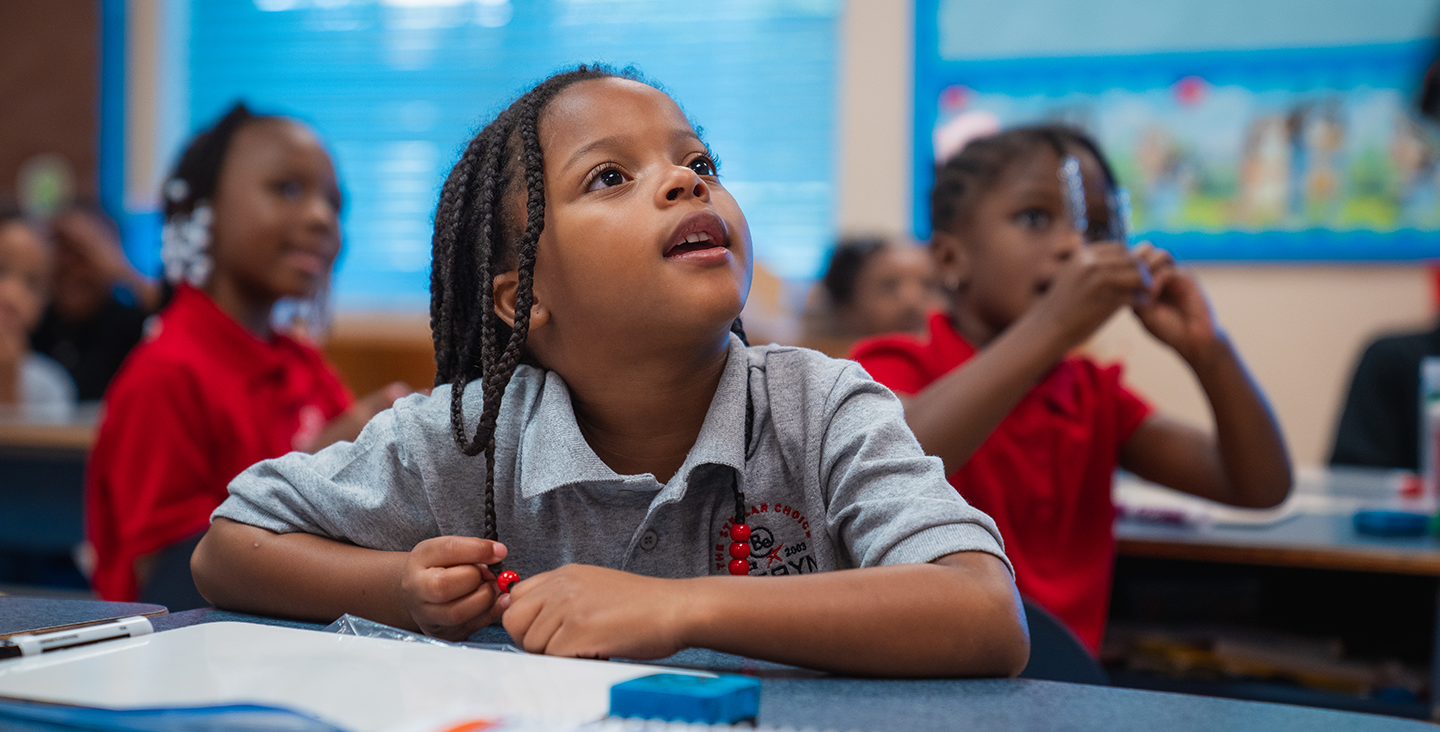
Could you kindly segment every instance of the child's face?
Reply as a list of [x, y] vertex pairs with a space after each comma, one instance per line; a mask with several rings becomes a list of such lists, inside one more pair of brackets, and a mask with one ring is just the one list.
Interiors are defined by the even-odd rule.
[[211, 252], [216, 264], [211, 284], [223, 279], [247, 296], [261, 302], [286, 297], [305, 297], [329, 272], [341, 246], [338, 222], [340, 196], [330, 158], [314, 135], [306, 127], [287, 120], [267, 119], [245, 125], [235, 133], [221, 170], [212, 204], [214, 211]]
[[46, 303], [53, 264], [47, 246], [31, 228], [23, 223], [13, 221], [0, 225], [0, 333], [28, 333], [38, 324]]
[[719, 182], [707, 150], [677, 105], [666, 94], [641, 83], [614, 78], [577, 83], [552, 101], [541, 119], [540, 139], [544, 155], [546, 218], [536, 262], [535, 295], [551, 316], [547, 326], [531, 334], [540, 359], [556, 367], [544, 351], [548, 342], [581, 338], [598, 338], [621, 342], [660, 343], [668, 335], [726, 330], [745, 304], [751, 277], [751, 242], [747, 223], [736, 201]]
[[933, 262], [929, 254], [920, 248], [905, 242], [889, 244], [871, 256], [857, 276], [852, 301], [840, 311], [851, 333], [864, 336], [892, 332], [913, 332], [923, 330], [926, 315], [943, 305]]
[[[1017, 161], [980, 197], [962, 230], [950, 233], [936, 232], [933, 248], [942, 281], [957, 286], [951, 305], [957, 316], [980, 327], [983, 331], [966, 335], [987, 342], [1015, 321], [1044, 296], [1062, 264], [1082, 246], [1087, 239], [1076, 232], [1070, 220], [1058, 173], [1062, 159], [1051, 150], [1041, 149], [1027, 159]], [[1105, 232], [1108, 228], [1104, 176], [1096, 160], [1086, 152], [1076, 150], [1085, 188], [1089, 232]]]

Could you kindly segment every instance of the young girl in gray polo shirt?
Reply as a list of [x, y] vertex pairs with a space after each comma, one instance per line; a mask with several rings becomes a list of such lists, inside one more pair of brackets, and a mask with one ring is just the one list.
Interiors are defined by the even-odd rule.
[[262, 462], [235, 479], [192, 563], [198, 589], [221, 608], [328, 621], [346, 612], [455, 640], [497, 621], [528, 651], [568, 656], [655, 659], [694, 646], [834, 671], [870, 675], [1016, 675], [1029, 652], [1024, 619], [996, 527], [949, 488], [938, 459], [925, 456], [905, 425], [900, 403], [854, 364], [793, 347], [748, 347], [737, 320], [749, 290], [752, 248], [745, 217], [717, 177], [715, 160], [673, 100], [628, 73], [584, 66], [549, 78], [519, 98], [471, 141], [443, 188], [435, 220], [431, 323], [437, 352], [437, 385], [431, 396], [412, 395], [372, 420], [355, 442]]

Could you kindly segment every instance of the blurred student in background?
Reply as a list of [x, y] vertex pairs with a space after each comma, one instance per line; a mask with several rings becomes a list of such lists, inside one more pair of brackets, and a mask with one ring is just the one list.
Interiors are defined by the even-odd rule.
[[157, 309], [161, 293], [157, 283], [139, 274], [124, 256], [113, 223], [96, 209], [84, 206], [74, 206], [56, 215], [50, 223], [56, 253], [53, 298], [31, 340], [32, 347], [63, 365], [75, 380], [80, 400], [98, 400], [128, 354], [140, 341], [145, 319]]
[[933, 261], [927, 252], [907, 239], [872, 236], [856, 236], [843, 238], [832, 252], [825, 273], [808, 298], [803, 320], [806, 344], [823, 351], [838, 349], [836, 356], [843, 356], [849, 345], [860, 338], [888, 333], [924, 333], [927, 315], [941, 308], [943, 301]]
[[0, 210], [0, 410], [15, 410], [33, 416], [65, 415], [76, 401], [74, 383], [63, 367], [51, 359], [30, 349], [29, 334], [39, 322], [50, 294], [54, 258], [49, 243], [14, 210]]
[[1440, 357], [1440, 327], [1427, 331], [1386, 334], [1376, 339], [1366, 346], [1355, 368], [1337, 427], [1329, 462], [1333, 465], [1345, 465], [1422, 471], [1420, 447], [1420, 374], [1423, 359], [1431, 356]]
[[[975, 140], [939, 168], [931, 199], [934, 256], [949, 299], [946, 310], [930, 317], [928, 338], [889, 336], [858, 344], [853, 356], [879, 381], [903, 396], [907, 421], [928, 453], [942, 458], [953, 485], [971, 503], [996, 519], [1021, 592], [1064, 622], [1093, 653], [1099, 649], [1106, 620], [1115, 550], [1111, 485], [1116, 464], [1144, 478], [1189, 493], [1239, 506], [1266, 507], [1283, 501], [1291, 485], [1290, 464], [1277, 422], [1213, 314], [1198, 281], [1163, 251], [1146, 244], [1132, 250], [1121, 241], [1108, 241], [1115, 177], [1092, 140], [1068, 127], [1019, 128]], [[1175, 350], [1195, 373], [1215, 415], [1214, 435], [1158, 414], [1122, 384], [1119, 366], [1102, 367], [1087, 358], [1068, 356], [1120, 308], [1130, 306], [1151, 335]], [[1058, 173], [1072, 155], [1083, 177], [1083, 218], [1072, 213]]]
[[[341, 241], [338, 220], [341, 198], [331, 159], [311, 129], [288, 118], [254, 115], [238, 104], [216, 126], [193, 137], [165, 188], [165, 224], [162, 251], [166, 282], [173, 294], [106, 392], [104, 417], [89, 463], [86, 493], [86, 532], [96, 554], [92, 585], [102, 599], [125, 601], [148, 597], [143, 590], [153, 567], [178, 567], [187, 599], [166, 599], [204, 604], [189, 581], [188, 555], [214, 509], [227, 497], [227, 482], [251, 464], [295, 450], [313, 451], [339, 440], [353, 439], [369, 418], [411, 390], [398, 382], [357, 402], [316, 347], [291, 337], [273, 323], [281, 299], [300, 300], [311, 315], [323, 312], [329, 278]], [[175, 590], [174, 577], [158, 572], [167, 592]]]

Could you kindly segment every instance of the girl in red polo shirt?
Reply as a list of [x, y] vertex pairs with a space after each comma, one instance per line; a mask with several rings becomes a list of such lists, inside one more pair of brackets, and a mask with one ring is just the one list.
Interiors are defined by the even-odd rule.
[[162, 258], [173, 298], [148, 328], [145, 341], [130, 354], [106, 393], [104, 416], [88, 467], [86, 494], [86, 532], [96, 556], [92, 585], [102, 599], [135, 601], [159, 553], [205, 530], [211, 512], [227, 497], [227, 483], [250, 464], [294, 450], [312, 451], [335, 441], [354, 438], [370, 417], [410, 390], [398, 383], [357, 402], [316, 347], [276, 330], [275, 305], [283, 299], [295, 300], [312, 326], [321, 318], [331, 269], [340, 247], [338, 217], [341, 201], [331, 160], [314, 133], [292, 119], [252, 114], [239, 104], [214, 126], [193, 138], [165, 187], [166, 211]]
[[[939, 168], [931, 199], [934, 257], [949, 298], [947, 310], [931, 317], [928, 340], [894, 335], [858, 344], [852, 354], [875, 378], [900, 394], [906, 405], [906, 419], [927, 452], [942, 458], [952, 483], [968, 501], [996, 519], [1022, 593], [1063, 620], [1093, 652], [1099, 649], [1107, 614], [1114, 555], [1111, 483], [1116, 464], [1142, 477], [1185, 492], [1239, 506], [1268, 507], [1283, 501], [1291, 485], [1290, 465], [1280, 431], [1262, 395], [1214, 317], [1198, 282], [1165, 252], [1146, 244], [1132, 250], [1108, 237], [1116, 180], [1094, 142], [1073, 129], [1052, 126], [1016, 129], [976, 140]], [[1216, 425], [1214, 435], [1158, 414], [1122, 385], [1119, 366], [1102, 367], [1083, 357], [1068, 356], [1119, 309], [1129, 305], [1152, 336], [1174, 349], [1193, 370], [1211, 405]], [[1084, 190], [1083, 215], [1072, 214], [1060, 167], [1072, 156], [1078, 163]]]

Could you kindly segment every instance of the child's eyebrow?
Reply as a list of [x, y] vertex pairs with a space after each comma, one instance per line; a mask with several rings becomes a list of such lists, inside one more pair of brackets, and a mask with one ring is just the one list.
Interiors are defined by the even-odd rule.
[[[630, 136], [626, 135], [614, 135], [597, 139], [577, 149], [561, 169], [562, 173], [574, 166], [580, 159], [598, 149], [621, 146]], [[705, 148], [703, 143], [693, 130], [685, 129], [676, 129], [671, 133], [670, 138], [671, 143], [692, 141]]]

